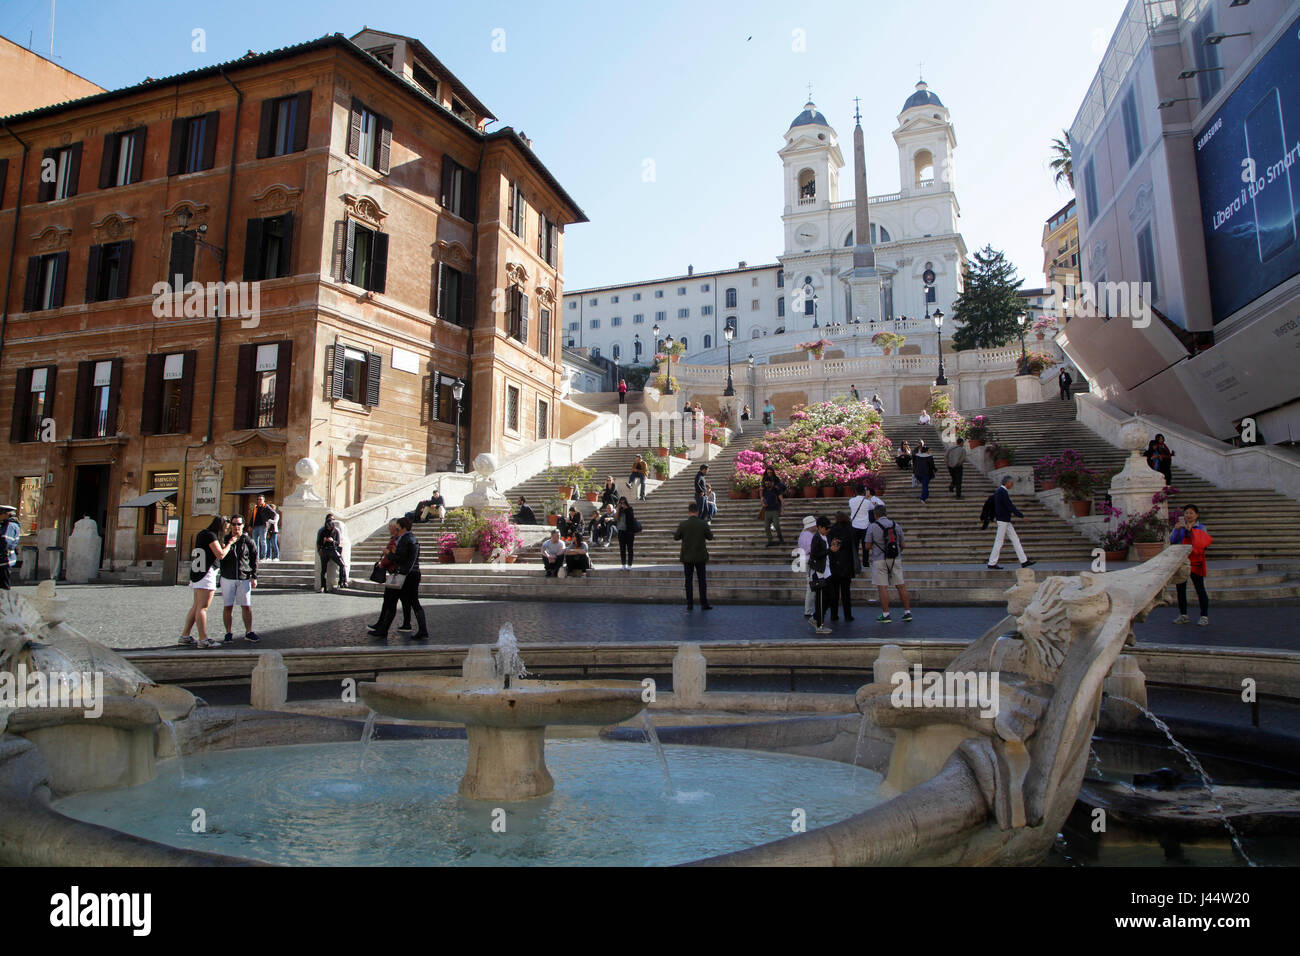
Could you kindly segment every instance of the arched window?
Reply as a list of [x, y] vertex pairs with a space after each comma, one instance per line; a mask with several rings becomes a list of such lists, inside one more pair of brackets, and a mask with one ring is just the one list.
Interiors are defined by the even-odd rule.
[[933, 157], [930, 151], [922, 149], [915, 154], [914, 159], [915, 183], [920, 184], [934, 181]]
[[892, 241], [892, 237], [886, 228], [882, 224], [880, 227], [880, 239], [881, 243], [888, 243]]
[[737, 308], [737, 288], [728, 288], [725, 293], [726, 303], [726, 308]]
[[703, 348], [708, 349], [712, 347], [712, 340], [711, 335], [705, 334], [703, 342]]
[[843, 244], [845, 248], [846, 247], [851, 247], [855, 244], [854, 240], [855, 236], [854, 230], [850, 230]]
[[801, 170], [798, 177], [799, 193], [800, 200], [813, 200], [816, 196], [816, 189], [815, 174], [812, 169], [806, 168]]
[[614, 344], [611, 348], [611, 355], [613, 359], [617, 361], [621, 358], [621, 348], [619, 344]]
[[593, 346], [591, 349], [591, 356], [594, 358], [600, 358], [600, 350], [599, 346]]
[[760, 327], [756, 327], [751, 330], [751, 339], [757, 339], [762, 337], [764, 333], [763, 329]]
[[688, 343], [687, 338], [684, 336], [679, 339], [681, 345], [684, 350], [688, 348]]

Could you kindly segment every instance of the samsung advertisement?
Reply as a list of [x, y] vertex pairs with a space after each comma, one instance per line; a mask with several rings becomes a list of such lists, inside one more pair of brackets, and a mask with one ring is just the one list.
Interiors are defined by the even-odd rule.
[[1219, 323], [1261, 295], [1300, 272], [1300, 233], [1297, 222], [1300, 196], [1300, 21], [1298, 17], [1201, 131], [1197, 132], [1195, 145], [1214, 323]]

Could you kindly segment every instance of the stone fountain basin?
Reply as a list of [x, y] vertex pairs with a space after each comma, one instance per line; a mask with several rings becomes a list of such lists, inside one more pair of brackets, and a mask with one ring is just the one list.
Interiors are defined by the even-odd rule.
[[603, 680], [553, 681], [521, 680], [504, 690], [497, 680], [426, 676], [404, 676], [390, 680], [362, 683], [357, 687], [362, 701], [374, 712], [387, 716], [416, 721], [444, 721], [496, 728], [528, 728], [562, 725], [608, 726], [631, 718], [645, 707], [642, 685], [637, 681]]

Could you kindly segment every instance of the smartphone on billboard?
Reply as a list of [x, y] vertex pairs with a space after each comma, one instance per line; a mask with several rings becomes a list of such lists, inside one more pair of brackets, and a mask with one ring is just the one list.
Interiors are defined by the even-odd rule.
[[1275, 87], [1265, 95], [1247, 115], [1244, 125], [1247, 155], [1253, 160], [1256, 179], [1265, 186], [1252, 198], [1260, 263], [1267, 262], [1295, 244], [1297, 237], [1295, 222], [1294, 201], [1290, 169], [1282, 167], [1279, 175], [1271, 182], [1266, 181], [1265, 171], [1285, 159], [1287, 148], [1280, 95]]

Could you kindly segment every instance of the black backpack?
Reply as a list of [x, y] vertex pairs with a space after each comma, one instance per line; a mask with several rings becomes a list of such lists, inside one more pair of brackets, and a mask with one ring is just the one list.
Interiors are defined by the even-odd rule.
[[894, 560], [898, 558], [900, 553], [897, 531], [898, 526], [896, 522], [891, 521], [891, 525], [887, 527], [876, 521], [877, 525], [881, 527], [883, 539], [881, 548], [885, 560]]
[[996, 516], [995, 499], [995, 494], [991, 494], [984, 503], [980, 514], [980, 518], [982, 529], [986, 529]]

